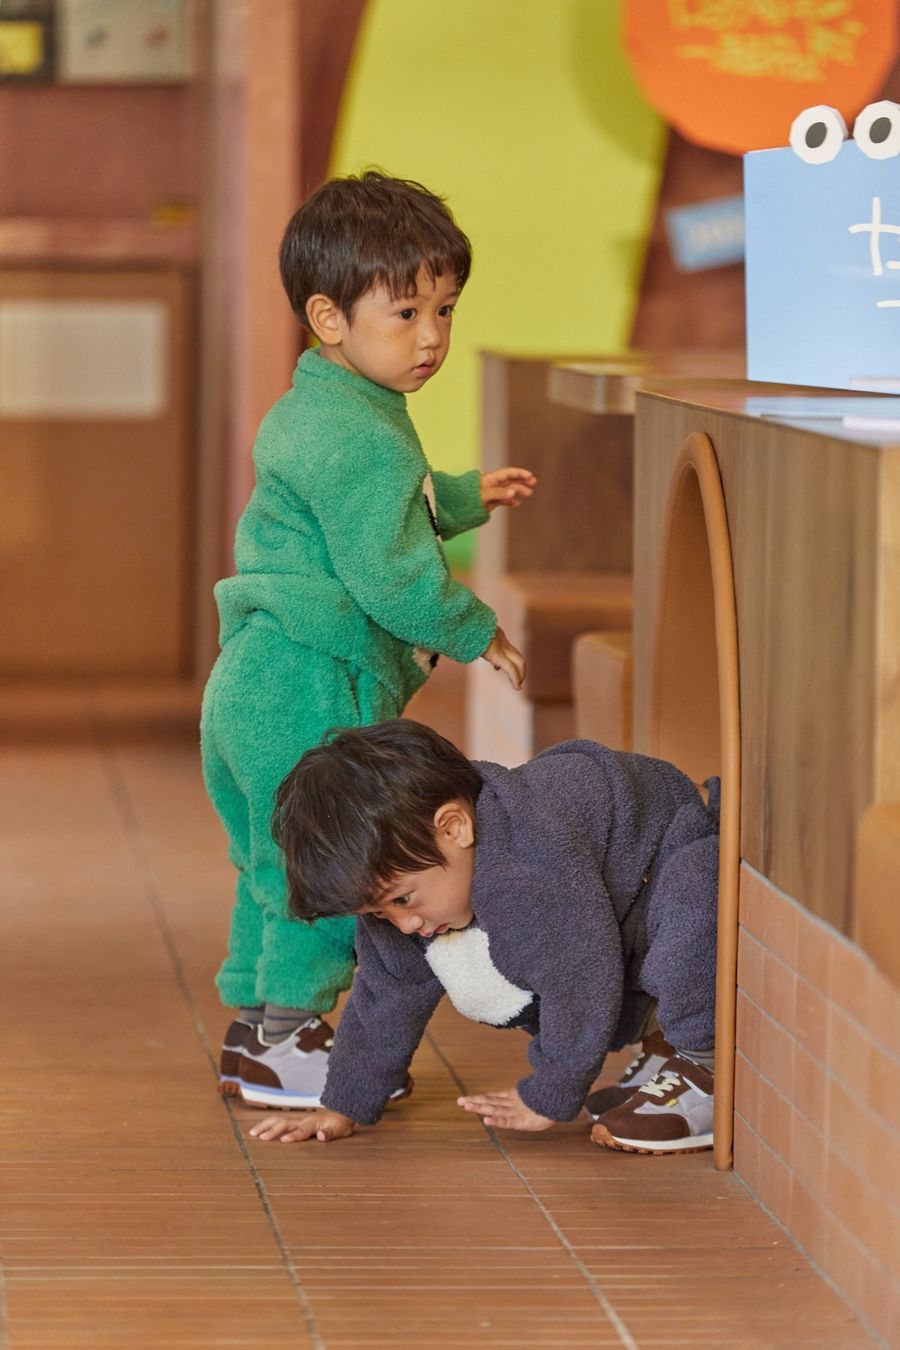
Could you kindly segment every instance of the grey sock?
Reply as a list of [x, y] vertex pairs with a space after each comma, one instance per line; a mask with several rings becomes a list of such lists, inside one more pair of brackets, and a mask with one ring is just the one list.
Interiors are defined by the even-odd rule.
[[318, 1013], [305, 1009], [289, 1008], [266, 1002], [263, 1017], [263, 1037], [270, 1044], [280, 1043], [299, 1027], [313, 1018], [317, 1017]]
[[262, 1004], [254, 1006], [242, 1006], [239, 1010], [239, 1019], [244, 1022], [254, 1027], [262, 1026], [264, 1008]]
[[706, 1069], [710, 1074], [714, 1074], [715, 1047], [705, 1050], [678, 1050], [679, 1054]]

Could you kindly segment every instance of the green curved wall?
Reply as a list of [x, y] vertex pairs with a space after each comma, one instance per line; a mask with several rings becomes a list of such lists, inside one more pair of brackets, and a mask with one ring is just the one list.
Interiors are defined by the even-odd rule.
[[627, 342], [663, 155], [664, 129], [633, 86], [618, 36], [618, 0], [368, 0], [345, 90], [330, 172], [351, 173], [370, 165], [419, 180], [446, 197], [474, 244], [475, 266], [455, 319], [454, 347], [440, 376], [409, 403], [432, 464], [458, 472], [477, 463], [479, 432], [478, 349], [488, 347], [524, 353], [615, 350]]

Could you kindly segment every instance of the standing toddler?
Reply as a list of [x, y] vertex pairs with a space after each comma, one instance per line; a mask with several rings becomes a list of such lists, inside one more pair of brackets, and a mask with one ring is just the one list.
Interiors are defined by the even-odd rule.
[[275, 791], [290, 767], [334, 725], [361, 726], [397, 717], [442, 654], [461, 663], [485, 657], [519, 689], [524, 677], [524, 660], [498, 627], [495, 614], [449, 573], [440, 542], [484, 522], [495, 505], [519, 505], [536, 483], [524, 468], [455, 475], [431, 472], [407, 411], [405, 399], [435, 377], [448, 354], [453, 312], [471, 269], [471, 246], [441, 199], [415, 183], [371, 173], [327, 182], [293, 215], [279, 253], [282, 279], [294, 311], [320, 345], [302, 354], [289, 389], [262, 421], [254, 448], [256, 485], [236, 531], [236, 574], [214, 588], [221, 621], [221, 651], [205, 691], [201, 727], [203, 766], [208, 792], [229, 837], [229, 856], [239, 872], [227, 954], [216, 981], [224, 1004], [241, 1010], [226, 1032], [220, 1067], [221, 1089], [261, 1106], [318, 1107], [325, 1080], [332, 1032], [322, 1018], [352, 981], [354, 918], [336, 917], [311, 927], [289, 918], [283, 865], [270, 831]]

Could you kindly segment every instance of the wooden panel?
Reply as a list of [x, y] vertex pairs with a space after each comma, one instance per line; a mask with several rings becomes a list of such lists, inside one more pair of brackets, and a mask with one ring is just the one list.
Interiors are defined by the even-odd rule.
[[487, 352], [483, 357], [483, 468], [490, 469], [513, 463], [531, 468], [541, 483], [534, 509], [495, 513], [490, 529], [481, 533], [476, 581], [504, 571], [531, 570], [629, 572], [632, 565], [632, 419], [630, 415], [596, 416], [549, 402], [546, 379], [551, 365], [563, 357], [519, 357]]
[[145, 419], [97, 418], [78, 420], [0, 419], [0, 448], [5, 486], [0, 501], [0, 546], [6, 575], [14, 580], [0, 591], [0, 671], [4, 674], [119, 674], [174, 675], [185, 671], [188, 658], [191, 549], [190, 379], [193, 350], [189, 274], [173, 270], [0, 271], [0, 299], [109, 300], [157, 300], [167, 311], [166, 406], [161, 415]]
[[347, 73], [367, 0], [303, 0], [298, 9], [301, 63], [300, 93], [301, 107], [301, 196], [305, 198], [327, 177], [336, 122], [339, 116]]
[[465, 667], [466, 716], [464, 750], [471, 758], [488, 760], [511, 768], [521, 764], [551, 745], [574, 736], [574, 708], [571, 701], [540, 703], [531, 702], [524, 690], [514, 691], [505, 678], [482, 661], [476, 661]]
[[[632, 345], [658, 348], [737, 347], [743, 345], [745, 326], [745, 276], [743, 263], [691, 273], [678, 271], [673, 261], [665, 227], [666, 213], [675, 208], [742, 193], [742, 157], [733, 156], [693, 144], [670, 128], [662, 180], [645, 256], [645, 265], [631, 338]], [[879, 97], [895, 101], [900, 100], [900, 62], [896, 63]]]
[[194, 202], [198, 186], [197, 160], [201, 126], [201, 108], [194, 82], [172, 85], [109, 83], [101, 87], [8, 82], [0, 86], [0, 217], [60, 219], [92, 217], [101, 229], [108, 219], [146, 220], [162, 202]]
[[630, 624], [632, 611], [632, 585], [630, 573], [514, 572], [486, 580], [481, 597], [501, 616], [501, 623], [508, 637], [525, 657], [528, 671], [522, 695], [532, 703], [572, 703], [572, 644], [580, 633], [603, 628], [621, 629]]
[[854, 937], [889, 979], [900, 988], [900, 928], [897, 923], [897, 898], [900, 893], [900, 804], [872, 806], [863, 816], [858, 832], [855, 883]]
[[673, 208], [742, 193], [742, 159], [692, 144], [671, 128], [655, 215], [646, 250], [644, 271], [631, 339], [634, 345], [660, 348], [741, 347], [744, 342], [744, 266], [739, 264], [689, 273], [678, 271], [673, 260], [665, 227], [666, 213]]
[[631, 750], [633, 741], [632, 734], [633, 683], [632, 632], [628, 631], [593, 632], [581, 634], [573, 645], [573, 677], [576, 736], [597, 740], [615, 750]]
[[671, 467], [688, 432], [704, 431], [713, 442], [723, 480], [736, 576], [743, 738], [742, 856], [774, 883], [846, 932], [850, 932], [855, 827], [875, 795], [879, 493], [884, 453], [878, 448], [716, 408], [715, 397], [695, 406], [657, 395], [639, 395], [636, 443], [637, 492], [635, 602], [635, 746], [641, 750], [649, 745], [651, 648], [658, 583], [661, 526]]
[[882, 456], [881, 465], [877, 608], [878, 680], [876, 702], [876, 800], [900, 805], [900, 450]]

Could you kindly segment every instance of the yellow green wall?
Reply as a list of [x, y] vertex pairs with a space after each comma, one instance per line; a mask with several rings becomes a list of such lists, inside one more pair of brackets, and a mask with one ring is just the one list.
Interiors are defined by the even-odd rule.
[[663, 126], [635, 91], [618, 38], [618, 0], [369, 0], [345, 92], [330, 171], [350, 174], [371, 165], [421, 181], [444, 196], [473, 242], [475, 265], [455, 320], [454, 346], [441, 375], [409, 402], [411, 411], [433, 466], [458, 471], [478, 463], [479, 419], [478, 350], [487, 346], [519, 352], [609, 351], [627, 343], [648, 226], [656, 197], [663, 150]]

